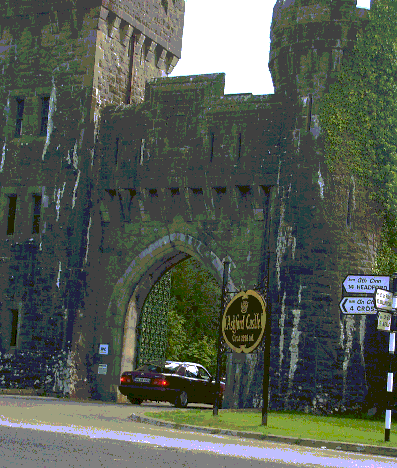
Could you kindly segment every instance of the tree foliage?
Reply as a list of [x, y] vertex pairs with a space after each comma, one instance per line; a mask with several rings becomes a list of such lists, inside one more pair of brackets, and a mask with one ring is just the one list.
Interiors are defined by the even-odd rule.
[[327, 163], [332, 171], [342, 166], [345, 173], [352, 174], [361, 185], [369, 190], [372, 199], [377, 201], [384, 211], [385, 221], [382, 232], [382, 241], [377, 261], [378, 273], [390, 273], [397, 268], [397, 247], [396, 224], [397, 202], [397, 43], [397, 2], [393, 0], [379, 0], [373, 4], [369, 13], [369, 21], [364, 30], [359, 36], [355, 47], [345, 58], [341, 73], [324, 98], [320, 117], [324, 138]]
[[221, 289], [211, 274], [202, 267], [199, 262], [191, 258], [176, 266], [172, 271], [171, 289], [170, 293], [171, 299], [168, 320], [169, 325], [168, 332], [168, 339], [167, 358], [198, 362], [207, 367], [211, 373], [215, 373], [216, 365], [218, 328]]

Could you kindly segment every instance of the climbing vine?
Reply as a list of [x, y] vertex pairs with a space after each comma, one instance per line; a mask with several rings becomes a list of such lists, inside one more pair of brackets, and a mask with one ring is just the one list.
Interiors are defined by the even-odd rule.
[[384, 216], [380, 247], [377, 254], [376, 269], [378, 273], [389, 274], [397, 269], [397, 236], [396, 232], [397, 196], [397, 21], [396, 0], [380, 0], [372, 5], [369, 14], [369, 21], [364, 30], [359, 36], [355, 48], [349, 53], [345, 52], [345, 58], [342, 70], [337, 80], [331, 87], [323, 102], [320, 119], [324, 139], [326, 160], [331, 172], [342, 168], [343, 172], [353, 175], [360, 185], [368, 190], [372, 200], [377, 203]]

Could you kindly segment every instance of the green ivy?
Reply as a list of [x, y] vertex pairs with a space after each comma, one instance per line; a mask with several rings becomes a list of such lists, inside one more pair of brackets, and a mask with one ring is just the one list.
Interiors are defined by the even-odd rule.
[[331, 171], [337, 171], [353, 175], [360, 185], [369, 191], [371, 200], [378, 204], [384, 216], [380, 247], [377, 254], [376, 269], [378, 273], [390, 274], [397, 269], [397, 247], [396, 228], [397, 200], [397, 40], [397, 23], [396, 0], [380, 0], [372, 5], [367, 26], [359, 36], [355, 47], [345, 59], [341, 73], [324, 98], [320, 116], [320, 124], [323, 131], [326, 161]]

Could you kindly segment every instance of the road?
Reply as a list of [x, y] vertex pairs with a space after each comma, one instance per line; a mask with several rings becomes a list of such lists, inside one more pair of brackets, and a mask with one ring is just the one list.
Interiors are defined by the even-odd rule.
[[134, 423], [128, 419], [130, 414], [150, 410], [162, 410], [166, 405], [146, 404], [141, 408], [137, 406], [96, 403], [82, 403], [45, 399], [32, 399], [6, 396], [0, 398], [0, 468], [24, 467], [28, 468], [77, 467], [91, 468], [114, 467], [204, 467], [248, 467], [275, 468], [294, 467], [395, 468], [397, 464], [396, 458], [379, 457], [322, 449], [310, 449], [263, 441], [241, 440], [230, 436], [203, 435]]

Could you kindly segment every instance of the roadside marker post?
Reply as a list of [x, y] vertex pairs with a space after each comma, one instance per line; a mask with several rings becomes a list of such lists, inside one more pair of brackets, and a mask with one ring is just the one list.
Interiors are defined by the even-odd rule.
[[[393, 363], [393, 358], [395, 351], [395, 337], [393, 315], [391, 317], [391, 331], [389, 335], [389, 371], [387, 377], [387, 390], [388, 394], [387, 403], [387, 407], [385, 417], [385, 440], [386, 442], [390, 441], [391, 419], [393, 403], [393, 386], [394, 376], [392, 367]], [[397, 295], [397, 274], [394, 272], [392, 279], [392, 289], [393, 293], [392, 304], [393, 312], [396, 313]]]
[[[362, 275], [347, 275], [342, 285], [342, 299], [339, 305], [340, 310], [342, 314], [351, 315], [363, 315], [378, 314], [378, 330], [388, 332], [389, 334], [389, 371], [387, 374], [387, 395], [385, 421], [385, 442], [390, 441], [391, 419], [394, 402], [392, 397], [393, 393], [394, 376], [393, 369], [393, 357], [395, 353], [395, 348], [396, 336], [394, 315], [397, 315], [397, 273], [393, 273], [392, 278], [388, 276]], [[391, 285], [392, 292], [389, 291]]]

